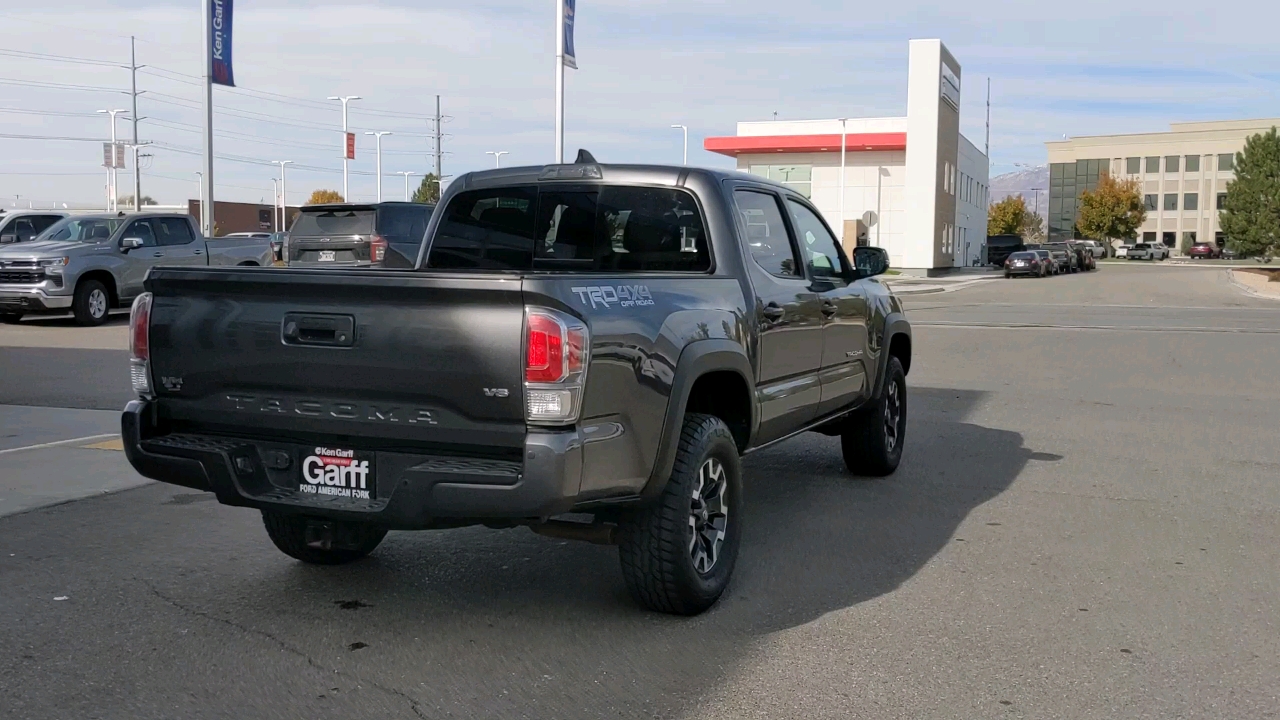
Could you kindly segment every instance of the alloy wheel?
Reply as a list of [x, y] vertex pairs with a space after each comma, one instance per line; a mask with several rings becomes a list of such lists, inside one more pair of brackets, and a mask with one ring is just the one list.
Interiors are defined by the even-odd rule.
[[704, 575], [710, 572], [718, 560], [726, 533], [728, 517], [728, 477], [722, 463], [713, 457], [705, 460], [697, 473], [697, 481], [692, 491], [689, 522], [691, 534], [689, 550], [696, 571]]
[[107, 312], [107, 297], [104, 291], [97, 289], [93, 289], [90, 294], [88, 303], [91, 316], [96, 319], [105, 316]]
[[886, 449], [891, 452], [896, 448], [899, 438], [902, 409], [900, 384], [895, 380], [890, 382], [887, 388], [884, 413], [884, 424]]

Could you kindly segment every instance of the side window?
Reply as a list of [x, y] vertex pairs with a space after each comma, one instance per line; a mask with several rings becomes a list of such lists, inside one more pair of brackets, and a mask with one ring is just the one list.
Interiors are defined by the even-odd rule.
[[534, 248], [534, 223], [537, 206], [537, 186], [515, 186], [465, 192], [457, 194], [443, 210], [446, 214], [439, 225], [431, 246], [427, 264], [428, 268], [461, 269], [523, 270], [531, 267]]
[[802, 256], [813, 279], [843, 280], [844, 267], [834, 238], [813, 210], [789, 197], [787, 203], [795, 229]]
[[17, 242], [25, 242], [30, 240], [35, 237], [37, 231], [31, 218], [22, 217], [15, 220], [13, 224], [13, 231], [17, 238]]
[[194, 241], [194, 236], [191, 230], [190, 224], [187, 220], [179, 218], [155, 218], [151, 222], [159, 244], [163, 246], [187, 245]]
[[604, 271], [650, 271], [705, 272], [711, 269], [711, 259], [701, 213], [692, 196], [685, 191], [669, 188], [606, 186], [600, 190], [595, 225], [595, 252], [597, 269]]
[[59, 216], [53, 215], [47, 216], [38, 216], [33, 219], [34, 226], [37, 234], [42, 232], [61, 219]]
[[152, 247], [157, 245], [156, 235], [154, 231], [150, 220], [140, 219], [132, 222], [126, 229], [121, 238], [125, 238], [136, 237], [141, 239], [143, 247]]
[[801, 276], [799, 265], [782, 216], [777, 197], [769, 193], [747, 190], [736, 190], [734, 194], [737, 209], [741, 216], [747, 233], [746, 241], [755, 262], [772, 275], [784, 278], [797, 278]]

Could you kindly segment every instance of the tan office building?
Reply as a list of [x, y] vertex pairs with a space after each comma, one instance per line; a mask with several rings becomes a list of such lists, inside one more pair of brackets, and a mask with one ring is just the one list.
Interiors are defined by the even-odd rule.
[[1218, 221], [1218, 210], [1222, 207], [1228, 181], [1234, 177], [1234, 155], [1243, 148], [1246, 138], [1280, 125], [1280, 119], [1255, 120], [1173, 123], [1169, 132], [1079, 137], [1046, 143], [1050, 168], [1049, 206], [1046, 221], [1050, 241], [1076, 237], [1075, 224], [1081, 192], [1095, 188], [1102, 170], [1116, 177], [1137, 179], [1141, 184], [1148, 216], [1139, 233], [1143, 242], [1161, 242], [1179, 254], [1184, 241], [1226, 243]]

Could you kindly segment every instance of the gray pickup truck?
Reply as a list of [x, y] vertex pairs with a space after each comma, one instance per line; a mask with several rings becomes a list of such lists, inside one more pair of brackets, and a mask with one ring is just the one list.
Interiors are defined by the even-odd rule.
[[0, 246], [0, 321], [13, 324], [27, 314], [60, 314], [71, 310], [80, 325], [96, 325], [106, 321], [110, 308], [127, 307], [143, 289], [143, 281], [150, 269], [158, 266], [271, 265], [272, 254], [269, 240], [252, 238], [203, 238], [190, 215], [174, 213], [122, 213], [78, 216], [61, 219], [32, 240]]
[[618, 544], [624, 580], [640, 604], [659, 611], [692, 615], [709, 607], [725, 591], [744, 530], [740, 456], [809, 430], [841, 438], [833, 447], [856, 476], [886, 476], [898, 467], [905, 441], [911, 331], [900, 302], [879, 279], [889, 258], [881, 248], [857, 247], [849, 258], [812, 202], [789, 187], [741, 173], [678, 167], [601, 165], [590, 162], [464, 174], [448, 187], [409, 268], [157, 268], [133, 307], [131, 380], [138, 395], [121, 417], [125, 453], [145, 477], [214, 493], [222, 504], [259, 509], [268, 535], [281, 551], [303, 562], [338, 565], [371, 553], [390, 529], [527, 526], [539, 534]]

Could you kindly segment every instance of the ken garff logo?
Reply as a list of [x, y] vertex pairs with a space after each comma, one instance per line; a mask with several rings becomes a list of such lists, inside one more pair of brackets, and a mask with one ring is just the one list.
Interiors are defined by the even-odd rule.
[[585, 304], [589, 303], [592, 309], [599, 307], [609, 308], [616, 304], [621, 307], [652, 306], [654, 302], [650, 291], [646, 285], [604, 285], [602, 286], [589, 286], [571, 287], [570, 290], [578, 295], [581, 302]]

